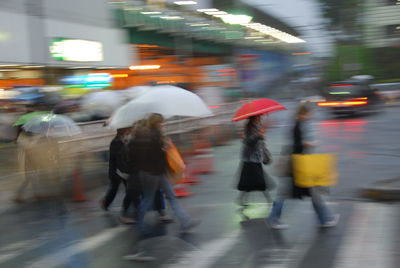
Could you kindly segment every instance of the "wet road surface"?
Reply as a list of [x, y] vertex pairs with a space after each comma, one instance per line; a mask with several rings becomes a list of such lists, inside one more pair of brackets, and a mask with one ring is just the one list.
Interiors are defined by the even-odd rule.
[[[247, 213], [251, 219], [243, 221], [238, 214], [235, 202], [238, 193], [234, 188], [235, 178], [239, 162], [240, 141], [233, 141], [214, 150], [216, 169], [215, 173], [201, 176], [201, 185], [189, 186], [194, 195], [180, 200], [189, 213], [196, 218], [202, 219], [202, 223], [189, 234], [180, 234], [176, 223], [162, 224], [158, 222], [157, 215], [150, 213], [146, 219], [154, 228], [154, 236], [141, 243], [157, 259], [153, 262], [141, 263], [122, 260], [122, 256], [133, 252], [138, 243], [134, 227], [120, 224], [118, 219], [122, 194], [122, 190], [110, 212], [106, 213], [99, 209], [98, 202], [107, 187], [101, 187], [87, 193], [91, 200], [84, 203], [73, 203], [66, 201], [45, 201], [16, 205], [2, 204], [0, 222], [0, 267], [159, 267], [302, 267], [306, 268], [333, 267], [395, 267], [400, 263], [398, 254], [400, 209], [397, 203], [376, 203], [360, 198], [358, 192], [360, 188], [372, 182], [396, 176], [400, 173], [400, 145], [397, 139], [400, 128], [398, 116], [400, 107], [390, 107], [376, 114], [361, 117], [343, 118], [334, 118], [323, 112], [317, 112], [313, 124], [321, 144], [316, 151], [337, 153], [340, 183], [332, 188], [329, 204], [337, 212], [341, 214], [341, 221], [335, 229], [320, 229], [309, 200], [289, 200], [285, 205], [283, 220], [290, 225], [289, 229], [281, 231], [270, 230], [263, 221], [270, 208], [261, 194], [254, 193], [251, 198], [251, 205]], [[274, 156], [278, 155], [286, 140], [288, 117], [292, 110], [271, 115], [270, 119], [279, 127], [273, 128], [267, 133], [269, 147]]]

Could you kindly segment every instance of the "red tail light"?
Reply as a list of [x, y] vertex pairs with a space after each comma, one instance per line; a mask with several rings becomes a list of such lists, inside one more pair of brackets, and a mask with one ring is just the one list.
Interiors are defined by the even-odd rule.
[[346, 101], [348, 102], [343, 102], [344, 105], [355, 105], [353, 106], [358, 105], [365, 105], [369, 102], [365, 101]]
[[318, 106], [333, 106], [340, 105], [340, 102], [322, 102], [318, 103]]
[[345, 87], [354, 86], [351, 84], [344, 84], [340, 85], [332, 85], [329, 87]]
[[322, 102], [318, 103], [318, 106], [338, 106], [342, 105], [351, 106], [365, 105], [369, 103], [366, 101], [342, 101], [340, 102]]

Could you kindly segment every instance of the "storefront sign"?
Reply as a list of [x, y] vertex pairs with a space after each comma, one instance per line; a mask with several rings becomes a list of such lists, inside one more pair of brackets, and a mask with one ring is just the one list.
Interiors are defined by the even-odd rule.
[[50, 43], [50, 52], [51, 56], [54, 60], [65, 61], [91, 62], [102, 61], [103, 59], [103, 51], [101, 42], [76, 39], [60, 38], [53, 38]]

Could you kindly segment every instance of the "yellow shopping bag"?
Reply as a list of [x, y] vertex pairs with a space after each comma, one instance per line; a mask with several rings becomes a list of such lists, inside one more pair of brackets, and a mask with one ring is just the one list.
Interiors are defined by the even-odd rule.
[[332, 154], [292, 154], [293, 162], [293, 173], [295, 184], [300, 187], [309, 188], [307, 187], [322, 186], [330, 186], [336, 184], [338, 176], [336, 166], [336, 155]]

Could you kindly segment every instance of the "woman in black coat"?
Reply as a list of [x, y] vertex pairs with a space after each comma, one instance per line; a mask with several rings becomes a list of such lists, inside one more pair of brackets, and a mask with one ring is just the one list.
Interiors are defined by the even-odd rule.
[[[117, 134], [114, 138], [110, 144], [109, 151], [109, 164], [108, 175], [110, 182], [109, 187], [104, 198], [100, 201], [102, 209], [107, 211], [109, 207], [115, 198], [120, 184], [123, 183], [126, 189], [127, 181], [118, 170], [118, 155], [121, 153], [122, 149], [125, 145], [125, 140], [131, 133], [131, 128], [123, 128], [117, 130]], [[125, 194], [123, 202], [123, 207], [122, 212], [121, 221], [125, 223], [134, 223], [133, 219], [126, 217], [126, 214], [130, 205], [132, 201], [129, 194]]]

